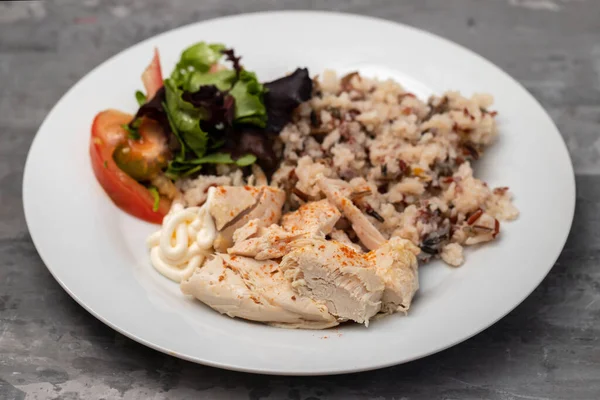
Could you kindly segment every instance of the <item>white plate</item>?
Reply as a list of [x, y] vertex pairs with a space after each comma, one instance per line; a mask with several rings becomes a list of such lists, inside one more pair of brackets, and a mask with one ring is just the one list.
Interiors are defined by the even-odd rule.
[[[483, 58], [449, 41], [410, 27], [365, 17], [316, 12], [278, 12], [235, 16], [190, 25], [153, 37], [114, 56], [84, 77], [57, 103], [40, 128], [29, 153], [24, 179], [24, 207], [31, 236], [44, 262], [62, 287], [89, 312], [122, 334], [153, 348], [188, 360], [229, 369], [276, 374], [326, 374], [367, 370], [414, 360], [457, 344], [493, 324], [526, 298], [550, 270], [565, 243], [574, 212], [575, 186], [571, 161], [557, 128], [536, 100], [513, 79]], [[476, 173], [493, 185], [509, 185], [516, 195], [516, 203], [522, 214], [518, 221], [504, 225], [501, 240], [467, 253], [467, 264], [457, 270], [436, 262], [421, 268], [421, 289], [408, 316], [395, 315], [373, 323], [369, 328], [357, 325], [326, 331], [283, 330], [222, 316], [200, 303], [183, 298], [177, 286], [156, 273], [149, 264], [144, 237], [156, 228], [124, 214], [112, 204], [94, 178], [88, 154], [91, 121], [97, 112], [110, 107], [135, 112], [134, 91], [142, 87], [139, 76], [151, 58], [153, 46], [160, 48], [164, 72], [169, 74], [182, 49], [199, 40], [226, 43], [243, 56], [243, 63], [266, 81], [304, 65], [315, 75], [328, 67], [343, 71], [358, 69], [365, 74], [396, 78], [421, 97], [453, 88], [469, 94], [479, 90], [494, 94], [501, 135], [479, 165]]]

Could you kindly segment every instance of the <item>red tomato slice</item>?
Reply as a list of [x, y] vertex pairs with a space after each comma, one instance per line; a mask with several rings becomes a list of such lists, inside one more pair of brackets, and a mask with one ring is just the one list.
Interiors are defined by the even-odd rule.
[[160, 58], [159, 53], [157, 47], [154, 50], [154, 55], [151, 62], [143, 73], [142, 76], [142, 80], [145, 87], [148, 101], [153, 98], [156, 93], [163, 85], [163, 80], [161, 68], [160, 63]]
[[148, 189], [130, 177], [118, 167], [113, 159], [113, 154], [115, 147], [127, 139], [127, 133], [121, 126], [127, 124], [133, 119], [132, 115], [115, 110], [107, 110], [99, 113], [95, 118], [92, 127], [90, 150], [92, 165], [96, 178], [113, 202], [124, 211], [134, 216], [149, 222], [160, 224], [170, 208], [170, 201], [161, 197], [157, 211], [153, 211], [154, 199]]

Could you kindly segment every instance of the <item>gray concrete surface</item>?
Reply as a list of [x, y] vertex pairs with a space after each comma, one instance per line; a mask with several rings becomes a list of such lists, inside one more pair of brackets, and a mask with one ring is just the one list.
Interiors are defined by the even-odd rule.
[[[260, 0], [254, 1], [232, 0], [60, 0], [33, 2], [0, 2], [0, 399], [291, 399], [295, 400], [358, 399], [495, 399], [499, 400], [600, 399], [600, 105], [600, 1], [590, 0], [369, 0]], [[261, 10], [320, 8], [372, 15], [420, 27], [465, 45], [498, 64], [526, 86], [550, 112], [568, 144], [577, 171], [578, 195], [574, 227], [562, 256], [539, 288], [519, 307], [495, 325], [470, 340], [434, 356], [405, 365], [356, 375], [305, 378], [260, 376], [219, 370], [190, 363], [145, 348], [108, 328], [79, 307], [56, 283], [40, 260], [28, 234], [21, 206], [21, 185], [24, 162], [31, 140], [47, 112], [66, 90], [93, 67], [111, 55], [147, 37], [184, 24], [224, 15]]]

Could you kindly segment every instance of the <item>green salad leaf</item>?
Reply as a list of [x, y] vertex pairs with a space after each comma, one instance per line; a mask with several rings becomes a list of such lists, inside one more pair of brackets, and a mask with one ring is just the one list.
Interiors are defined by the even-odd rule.
[[254, 73], [243, 70], [240, 72], [238, 80], [231, 89], [230, 93], [235, 99], [235, 123], [255, 125], [262, 128], [265, 127], [267, 120], [267, 115], [264, 103], [264, 95], [266, 91], [263, 85], [259, 83]]
[[247, 154], [238, 158], [234, 161], [237, 166], [243, 167], [248, 166], [253, 164], [257, 161], [257, 157], [253, 154]]
[[[204, 164], [233, 164], [244, 167], [256, 162], [256, 155], [247, 154], [234, 160], [230, 153], [237, 142], [234, 136], [237, 126], [264, 128], [267, 122], [267, 112], [264, 102], [264, 98], [267, 91], [253, 72], [246, 71], [239, 65], [239, 57], [235, 57], [233, 50], [226, 50], [222, 44], [209, 44], [202, 41], [184, 50], [172, 74], [164, 80], [164, 100], [162, 107], [167, 115], [168, 123], [179, 144], [175, 157], [171, 160], [165, 173], [170, 179], [175, 179], [197, 173]], [[233, 62], [234, 69], [225, 69], [209, 73], [211, 67], [219, 62], [225, 54], [228, 61]]]
[[173, 177], [184, 177], [200, 171], [203, 164], [234, 164], [240, 167], [245, 167], [253, 164], [258, 158], [252, 154], [246, 154], [234, 160], [230, 153], [212, 153], [200, 158], [186, 160], [176, 159], [171, 162], [166, 172], [167, 177], [173, 179]]
[[140, 125], [141, 120], [137, 119], [130, 124], [125, 124], [121, 125], [122, 128], [127, 131], [127, 137], [130, 139], [134, 140], [138, 140], [142, 137], [141, 136], [138, 130]]
[[236, 79], [236, 72], [231, 70], [222, 70], [212, 73], [204, 73], [197, 71], [191, 72], [185, 83], [185, 90], [189, 92], [195, 92], [199, 90], [201, 86], [209, 85], [213, 85], [222, 91], [229, 90]]
[[221, 44], [208, 44], [205, 42], [199, 42], [189, 47], [182, 52], [180, 60], [177, 64], [176, 67], [171, 76], [178, 84], [183, 84], [182, 80], [186, 78], [190, 72], [195, 71], [203, 73], [207, 73], [212, 65], [217, 63], [222, 57], [222, 52], [225, 48], [225, 46]]
[[172, 127], [178, 138], [183, 149], [189, 149], [198, 157], [202, 157], [205, 153], [207, 149], [208, 139], [208, 134], [201, 129], [200, 124], [200, 120], [206, 117], [204, 110], [196, 108], [191, 104], [185, 101], [181, 97], [183, 91], [177, 87], [172, 79], [166, 78], [164, 82], [166, 101], [166, 110]]
[[242, 167], [250, 165], [256, 161], [256, 156], [251, 154], [247, 154], [235, 160], [232, 159], [231, 154], [225, 153], [213, 153], [192, 161], [193, 164], [235, 164]]
[[172, 161], [167, 170], [168, 175], [175, 176], [180, 176], [192, 169], [200, 170], [203, 164], [234, 164], [240, 167], [246, 167], [255, 163], [257, 157], [253, 154], [246, 154], [234, 160], [229, 153], [212, 153], [199, 158], [186, 160], [176, 159]]
[[148, 189], [154, 200], [153, 207], [153, 211], [156, 212], [158, 211], [160, 203], [160, 195], [157, 188], [153, 186], [149, 186]]
[[138, 104], [140, 106], [144, 105], [147, 101], [147, 99], [146, 95], [142, 92], [138, 90], [138, 91], [135, 92], [135, 97]]

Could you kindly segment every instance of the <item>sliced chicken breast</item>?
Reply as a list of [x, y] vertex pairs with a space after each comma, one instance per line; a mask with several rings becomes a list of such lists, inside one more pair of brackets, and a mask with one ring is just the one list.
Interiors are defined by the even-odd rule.
[[[281, 210], [285, 201], [285, 192], [279, 189], [267, 186], [259, 187], [259, 195], [255, 198], [255, 202], [249, 207], [241, 211], [220, 228], [214, 243], [214, 248], [219, 252], [226, 252], [228, 248], [233, 245], [233, 234], [239, 228], [245, 225], [250, 221], [256, 219], [259, 227], [267, 227], [279, 221], [281, 217]], [[237, 195], [243, 196], [246, 187], [235, 187], [227, 190], [228, 196], [225, 204], [231, 204], [232, 210], [239, 210], [240, 207], [235, 206]], [[218, 214], [227, 213], [226, 208], [219, 206], [214, 209], [216, 209]], [[211, 207], [211, 215], [216, 216], [213, 212], [213, 207]], [[217, 198], [214, 203], [218, 203]]]
[[325, 303], [330, 313], [342, 320], [352, 320], [367, 325], [370, 318], [380, 311], [384, 287], [382, 279], [376, 274], [376, 270], [370, 267], [364, 257], [349, 246], [333, 241], [306, 238], [297, 240], [291, 244], [291, 251], [283, 257], [280, 266], [286, 278], [290, 280], [295, 290], [302, 296], [308, 297], [316, 301]]
[[193, 296], [217, 311], [228, 316], [273, 324], [281, 327], [313, 329], [323, 329], [337, 325], [337, 320], [329, 314], [326, 306], [310, 299], [300, 297], [293, 291], [290, 283], [283, 276], [276, 262], [267, 261], [263, 262], [244, 257], [231, 256], [224, 254], [216, 254], [192, 275], [180, 285], [182, 292]]
[[342, 243], [351, 247], [358, 252], [362, 252], [361, 246], [353, 242], [352, 241], [348, 236], [345, 231], [338, 229], [333, 229], [330, 234], [329, 234], [332, 240]]
[[237, 230], [234, 234], [234, 244], [226, 251], [230, 254], [252, 257], [258, 260], [282, 258], [287, 252], [288, 245], [293, 241], [303, 237], [318, 237], [323, 238], [332, 231], [333, 227], [341, 215], [335, 206], [331, 205], [326, 199], [318, 202], [313, 202], [302, 206], [296, 211], [287, 214], [282, 217], [282, 226], [272, 225], [267, 228], [259, 227], [256, 220], [251, 221]]
[[269, 261], [258, 261], [247, 258], [222, 254], [222, 257], [228, 266], [236, 270], [243, 276], [246, 283], [252, 287], [255, 292], [271, 304], [276, 305], [291, 313], [295, 314], [296, 321], [291, 322], [282, 320], [271, 322], [291, 324], [295, 327], [308, 327], [312, 329], [321, 329], [337, 325], [338, 321], [331, 315], [323, 302], [319, 302], [306, 297], [299, 297], [293, 289], [291, 284], [284, 276], [277, 262]]
[[236, 219], [241, 213], [255, 205], [258, 201], [262, 193], [261, 188], [246, 186], [218, 186], [214, 193], [213, 202], [211, 203], [210, 212], [214, 219], [217, 230], [222, 230], [224, 226]]
[[334, 226], [341, 216], [337, 208], [326, 200], [324, 200], [303, 204], [298, 210], [286, 214], [282, 217], [281, 226], [286, 230], [293, 233], [305, 233], [312, 237], [323, 237], [328, 234], [333, 230]]
[[381, 311], [385, 313], [405, 312], [409, 309], [412, 300], [419, 287], [418, 274], [418, 264], [416, 256], [420, 253], [420, 249], [408, 240], [397, 237], [393, 237], [382, 245], [377, 249], [364, 255], [365, 258], [369, 264], [375, 267], [378, 276], [383, 280], [385, 287], [383, 294]]
[[254, 219], [249, 221], [244, 225], [235, 231], [232, 238], [234, 242], [238, 242], [257, 236], [259, 231], [261, 228], [260, 224], [259, 219]]
[[278, 307], [263, 301], [244, 282], [243, 278], [235, 271], [227, 267], [224, 261], [219, 255], [215, 255], [210, 260], [206, 261], [202, 267], [195, 270], [191, 277], [181, 283], [181, 289], [184, 294], [191, 295], [221, 313], [229, 316], [265, 322], [282, 318], [294, 319]]
[[376, 229], [358, 207], [356, 207], [353, 203], [343, 192], [342, 188], [349, 185], [345, 182], [340, 180], [330, 179], [321, 176], [317, 182], [322, 192], [326, 195], [328, 200], [334, 204], [344, 215], [351, 223], [354, 230], [364, 246], [370, 250], [374, 250], [384, 243], [385, 239], [381, 233]]
[[302, 232], [297, 234], [288, 232], [284, 230], [278, 225], [272, 225], [267, 228], [258, 228], [257, 237], [251, 237], [241, 241], [236, 242], [226, 251], [230, 254], [252, 257], [258, 260], [276, 259], [282, 257], [286, 254], [288, 245], [295, 240], [303, 236]]

